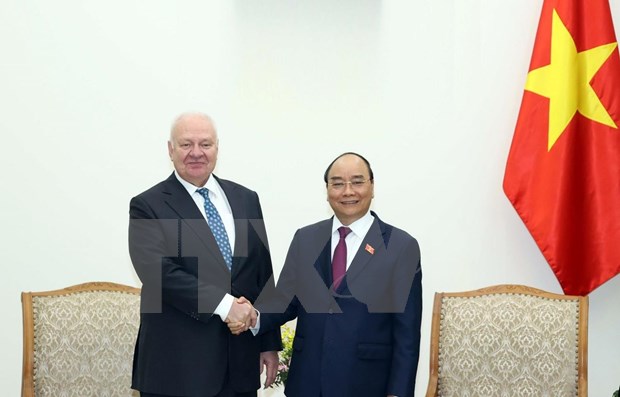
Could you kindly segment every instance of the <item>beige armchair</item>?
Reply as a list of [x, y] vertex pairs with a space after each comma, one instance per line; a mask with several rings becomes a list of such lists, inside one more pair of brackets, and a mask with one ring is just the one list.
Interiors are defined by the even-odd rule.
[[478, 290], [458, 293], [435, 293], [432, 322], [430, 363], [430, 378], [426, 396], [460, 397], [489, 396], [506, 397], [587, 396], [587, 333], [588, 297], [559, 295], [520, 285], [500, 285]]
[[130, 389], [133, 351], [139, 323], [140, 289], [127, 286], [104, 282], [91, 282], [53, 291], [22, 293], [23, 323], [23, 362], [22, 397], [111, 397], [140, 395]]

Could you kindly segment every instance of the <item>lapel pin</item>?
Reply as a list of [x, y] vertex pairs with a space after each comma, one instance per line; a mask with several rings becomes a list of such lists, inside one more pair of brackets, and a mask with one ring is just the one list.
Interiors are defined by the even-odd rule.
[[375, 249], [369, 244], [366, 244], [365, 249], [368, 252], [372, 255], [374, 255], [374, 253]]

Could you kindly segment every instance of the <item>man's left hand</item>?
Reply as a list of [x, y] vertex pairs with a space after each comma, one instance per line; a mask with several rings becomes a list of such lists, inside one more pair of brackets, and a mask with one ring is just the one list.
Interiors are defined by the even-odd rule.
[[262, 374], [264, 366], [266, 369], [266, 378], [264, 387], [267, 388], [275, 381], [277, 368], [278, 368], [279, 360], [277, 351], [270, 351], [266, 352], [260, 352], [260, 373]]

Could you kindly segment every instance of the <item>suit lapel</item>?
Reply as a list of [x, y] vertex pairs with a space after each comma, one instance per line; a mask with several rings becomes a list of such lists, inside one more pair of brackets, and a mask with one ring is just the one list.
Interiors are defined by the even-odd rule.
[[346, 280], [349, 282], [359, 276], [368, 265], [371, 264], [373, 259], [382, 257], [386, 250], [385, 237], [385, 231], [382, 226], [384, 225], [374, 213], [375, 218], [371, 226], [363, 240], [346, 273]]
[[216, 258], [221, 265], [228, 269], [220, 250], [209, 226], [186, 189], [181, 184], [173, 173], [166, 181], [163, 193], [165, 202], [178, 216], [186, 224], [188, 229], [192, 230], [203, 243], [210, 252], [214, 258]]
[[[243, 200], [236, 187], [236, 186], [226, 181], [214, 176], [220, 185], [225, 194], [232, 211], [233, 218], [235, 222], [235, 228], [237, 229], [239, 221], [246, 222], [248, 221], [248, 212], [244, 204], [243, 205]], [[235, 238], [235, 247], [232, 247], [234, 257], [239, 247], [239, 239]]]
[[[348, 269], [345, 274], [345, 278], [337, 290], [340, 294], [348, 287], [349, 282], [359, 276], [374, 257], [381, 257], [386, 249], [386, 242], [389, 237], [386, 233], [385, 225], [374, 212], [371, 212], [374, 218], [372, 225], [363, 240]], [[327, 242], [321, 242], [325, 245], [322, 250], [319, 246], [316, 251], [321, 253], [315, 264], [317, 270], [329, 288], [331, 288], [333, 282], [333, 278], [331, 260], [331, 242], [332, 236], [331, 229], [333, 217], [319, 225], [318, 236], [327, 236]]]
[[164, 200], [167, 205], [182, 219], [199, 219], [203, 218], [195, 203], [183, 186], [179, 183], [174, 175], [167, 179], [163, 190]]
[[[309, 252], [315, 252], [320, 253], [317, 258], [314, 264], [315, 268], [325, 283], [328, 288], [330, 288], [333, 282], [333, 278], [331, 260], [331, 235], [332, 217], [319, 225], [316, 234], [317, 238], [315, 243], [317, 247], [313, 247]], [[327, 236], [326, 240], [319, 236]]]

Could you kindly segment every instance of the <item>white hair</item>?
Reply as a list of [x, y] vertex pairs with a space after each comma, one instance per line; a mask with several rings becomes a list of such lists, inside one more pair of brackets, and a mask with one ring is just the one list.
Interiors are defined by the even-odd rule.
[[173, 135], [175, 130], [176, 130], [180, 123], [189, 118], [201, 118], [207, 121], [212, 125], [217, 137], [217, 129], [213, 120], [210, 116], [205, 113], [201, 112], [184, 112], [175, 118], [171, 125], [170, 132], [169, 142], [174, 148], [174, 144]]

